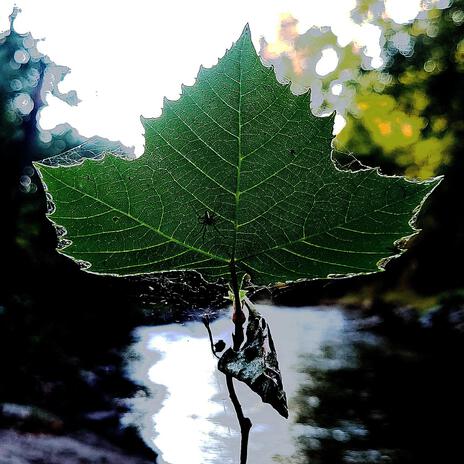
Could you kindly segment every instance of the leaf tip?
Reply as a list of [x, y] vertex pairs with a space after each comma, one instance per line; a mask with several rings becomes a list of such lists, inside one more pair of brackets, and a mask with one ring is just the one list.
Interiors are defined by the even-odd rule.
[[249, 24], [250, 23], [246, 23], [244, 27], [238, 40], [238, 42], [240, 42], [244, 40], [251, 40], [251, 32]]
[[142, 125], [146, 130], [146, 127], [148, 123], [149, 118], [143, 117], [145, 116], [140, 115], [140, 120], [142, 124]]
[[[336, 110], [334, 110], [329, 113], [322, 116], [322, 119], [324, 119], [327, 127], [333, 130], [334, 125], [335, 123], [335, 119], [337, 114]], [[310, 94], [310, 89], [308, 89], [307, 94]], [[334, 138], [332, 134], [331, 133], [331, 138]]]
[[443, 175], [438, 175], [427, 180], [425, 181], [433, 185], [433, 189], [435, 189], [438, 185], [442, 184], [441, 183], [445, 178], [445, 176]]

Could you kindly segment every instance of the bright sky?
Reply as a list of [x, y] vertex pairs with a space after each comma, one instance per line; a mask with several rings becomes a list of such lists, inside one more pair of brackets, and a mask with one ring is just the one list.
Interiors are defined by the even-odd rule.
[[[139, 116], [152, 117], [160, 114], [163, 96], [173, 99], [179, 97], [181, 83], [192, 84], [200, 65], [212, 66], [238, 36], [246, 23], [250, 24], [255, 46], [259, 47], [259, 37], [264, 36], [268, 42], [274, 40], [281, 15], [289, 12], [300, 21], [300, 33], [315, 25], [320, 26], [331, 25], [342, 44], [354, 39], [361, 45], [368, 45], [368, 55], [378, 56], [378, 30], [371, 25], [357, 26], [350, 19], [350, 11], [355, 4], [355, 0], [237, 0], [233, 1], [215, 0], [130, 0], [1, 0], [0, 5], [0, 31], [8, 30], [8, 17], [15, 4], [23, 10], [16, 20], [15, 27], [18, 32], [31, 32], [36, 39], [45, 38], [38, 48], [58, 64], [70, 67], [72, 71], [60, 85], [61, 92], [76, 90], [81, 101], [78, 106], [72, 107], [52, 96], [47, 97], [49, 106], [41, 112], [40, 124], [43, 129], [50, 129], [61, 123], [68, 122], [84, 136], [98, 135], [136, 147], [136, 154], [142, 154], [144, 140]], [[399, 22], [405, 22], [415, 17], [421, 0], [387, 0], [387, 11], [392, 18]]]

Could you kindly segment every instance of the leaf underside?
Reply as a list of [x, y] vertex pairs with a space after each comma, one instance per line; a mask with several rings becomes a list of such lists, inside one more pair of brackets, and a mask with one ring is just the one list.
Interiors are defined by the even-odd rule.
[[36, 165], [56, 208], [50, 220], [66, 229], [70, 244], [60, 251], [73, 259], [90, 263], [89, 272], [122, 275], [161, 272], [169, 270], [197, 270], [210, 280], [229, 274], [230, 262], [235, 263], [241, 271], [249, 273], [256, 284], [375, 272], [385, 258], [398, 254], [394, 242], [415, 232], [412, 221], [424, 199], [440, 181], [412, 182], [399, 177], [385, 177], [372, 168], [352, 172], [338, 170], [331, 158], [333, 117], [319, 118], [310, 114], [308, 94], [294, 96], [289, 86], [278, 83], [272, 68], [265, 67], [257, 56], [247, 26], [239, 39], [218, 63], [210, 69], [200, 68], [196, 83], [190, 87], [183, 86], [181, 98], [176, 101], [165, 100], [162, 116], [155, 119], [142, 119], [145, 130], [145, 154], [131, 161], [109, 154], [100, 161], [87, 160], [71, 168]]

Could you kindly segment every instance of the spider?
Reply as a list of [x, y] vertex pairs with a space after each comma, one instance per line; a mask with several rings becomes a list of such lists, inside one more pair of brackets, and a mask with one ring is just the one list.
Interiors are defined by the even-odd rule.
[[219, 231], [216, 224], [218, 219], [217, 214], [208, 210], [205, 210], [204, 214], [199, 216], [198, 220], [201, 225], [202, 240], [204, 243], [205, 239], [206, 233], [208, 227], [212, 227], [216, 230], [215, 231], [219, 233]]

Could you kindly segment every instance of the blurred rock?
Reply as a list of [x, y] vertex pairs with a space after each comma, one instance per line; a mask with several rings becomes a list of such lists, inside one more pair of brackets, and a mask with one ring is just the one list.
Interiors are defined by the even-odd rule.
[[414, 308], [410, 307], [401, 307], [393, 309], [393, 314], [396, 318], [398, 322], [405, 326], [412, 326], [417, 325], [419, 319], [419, 315], [418, 311]]
[[62, 420], [53, 414], [49, 412], [34, 406], [11, 403], [4, 403], [0, 405], [0, 417], [3, 425], [16, 428], [23, 431], [45, 433], [58, 433], [62, 432], [64, 425]]
[[100, 422], [98, 423], [119, 420], [119, 415], [117, 411], [111, 410], [107, 410], [109, 411], [95, 411], [87, 413], [84, 416], [85, 419], [89, 421], [96, 422]]
[[70, 436], [59, 436], [24, 434], [9, 430], [0, 430], [0, 464], [118, 464], [153, 464], [154, 460], [137, 457], [127, 454], [120, 449], [99, 438], [95, 435], [87, 433]]
[[464, 336], [464, 305], [454, 305], [442, 304], [421, 317], [419, 321], [422, 327], [429, 330], [432, 330], [443, 333], [447, 332], [459, 337]]

